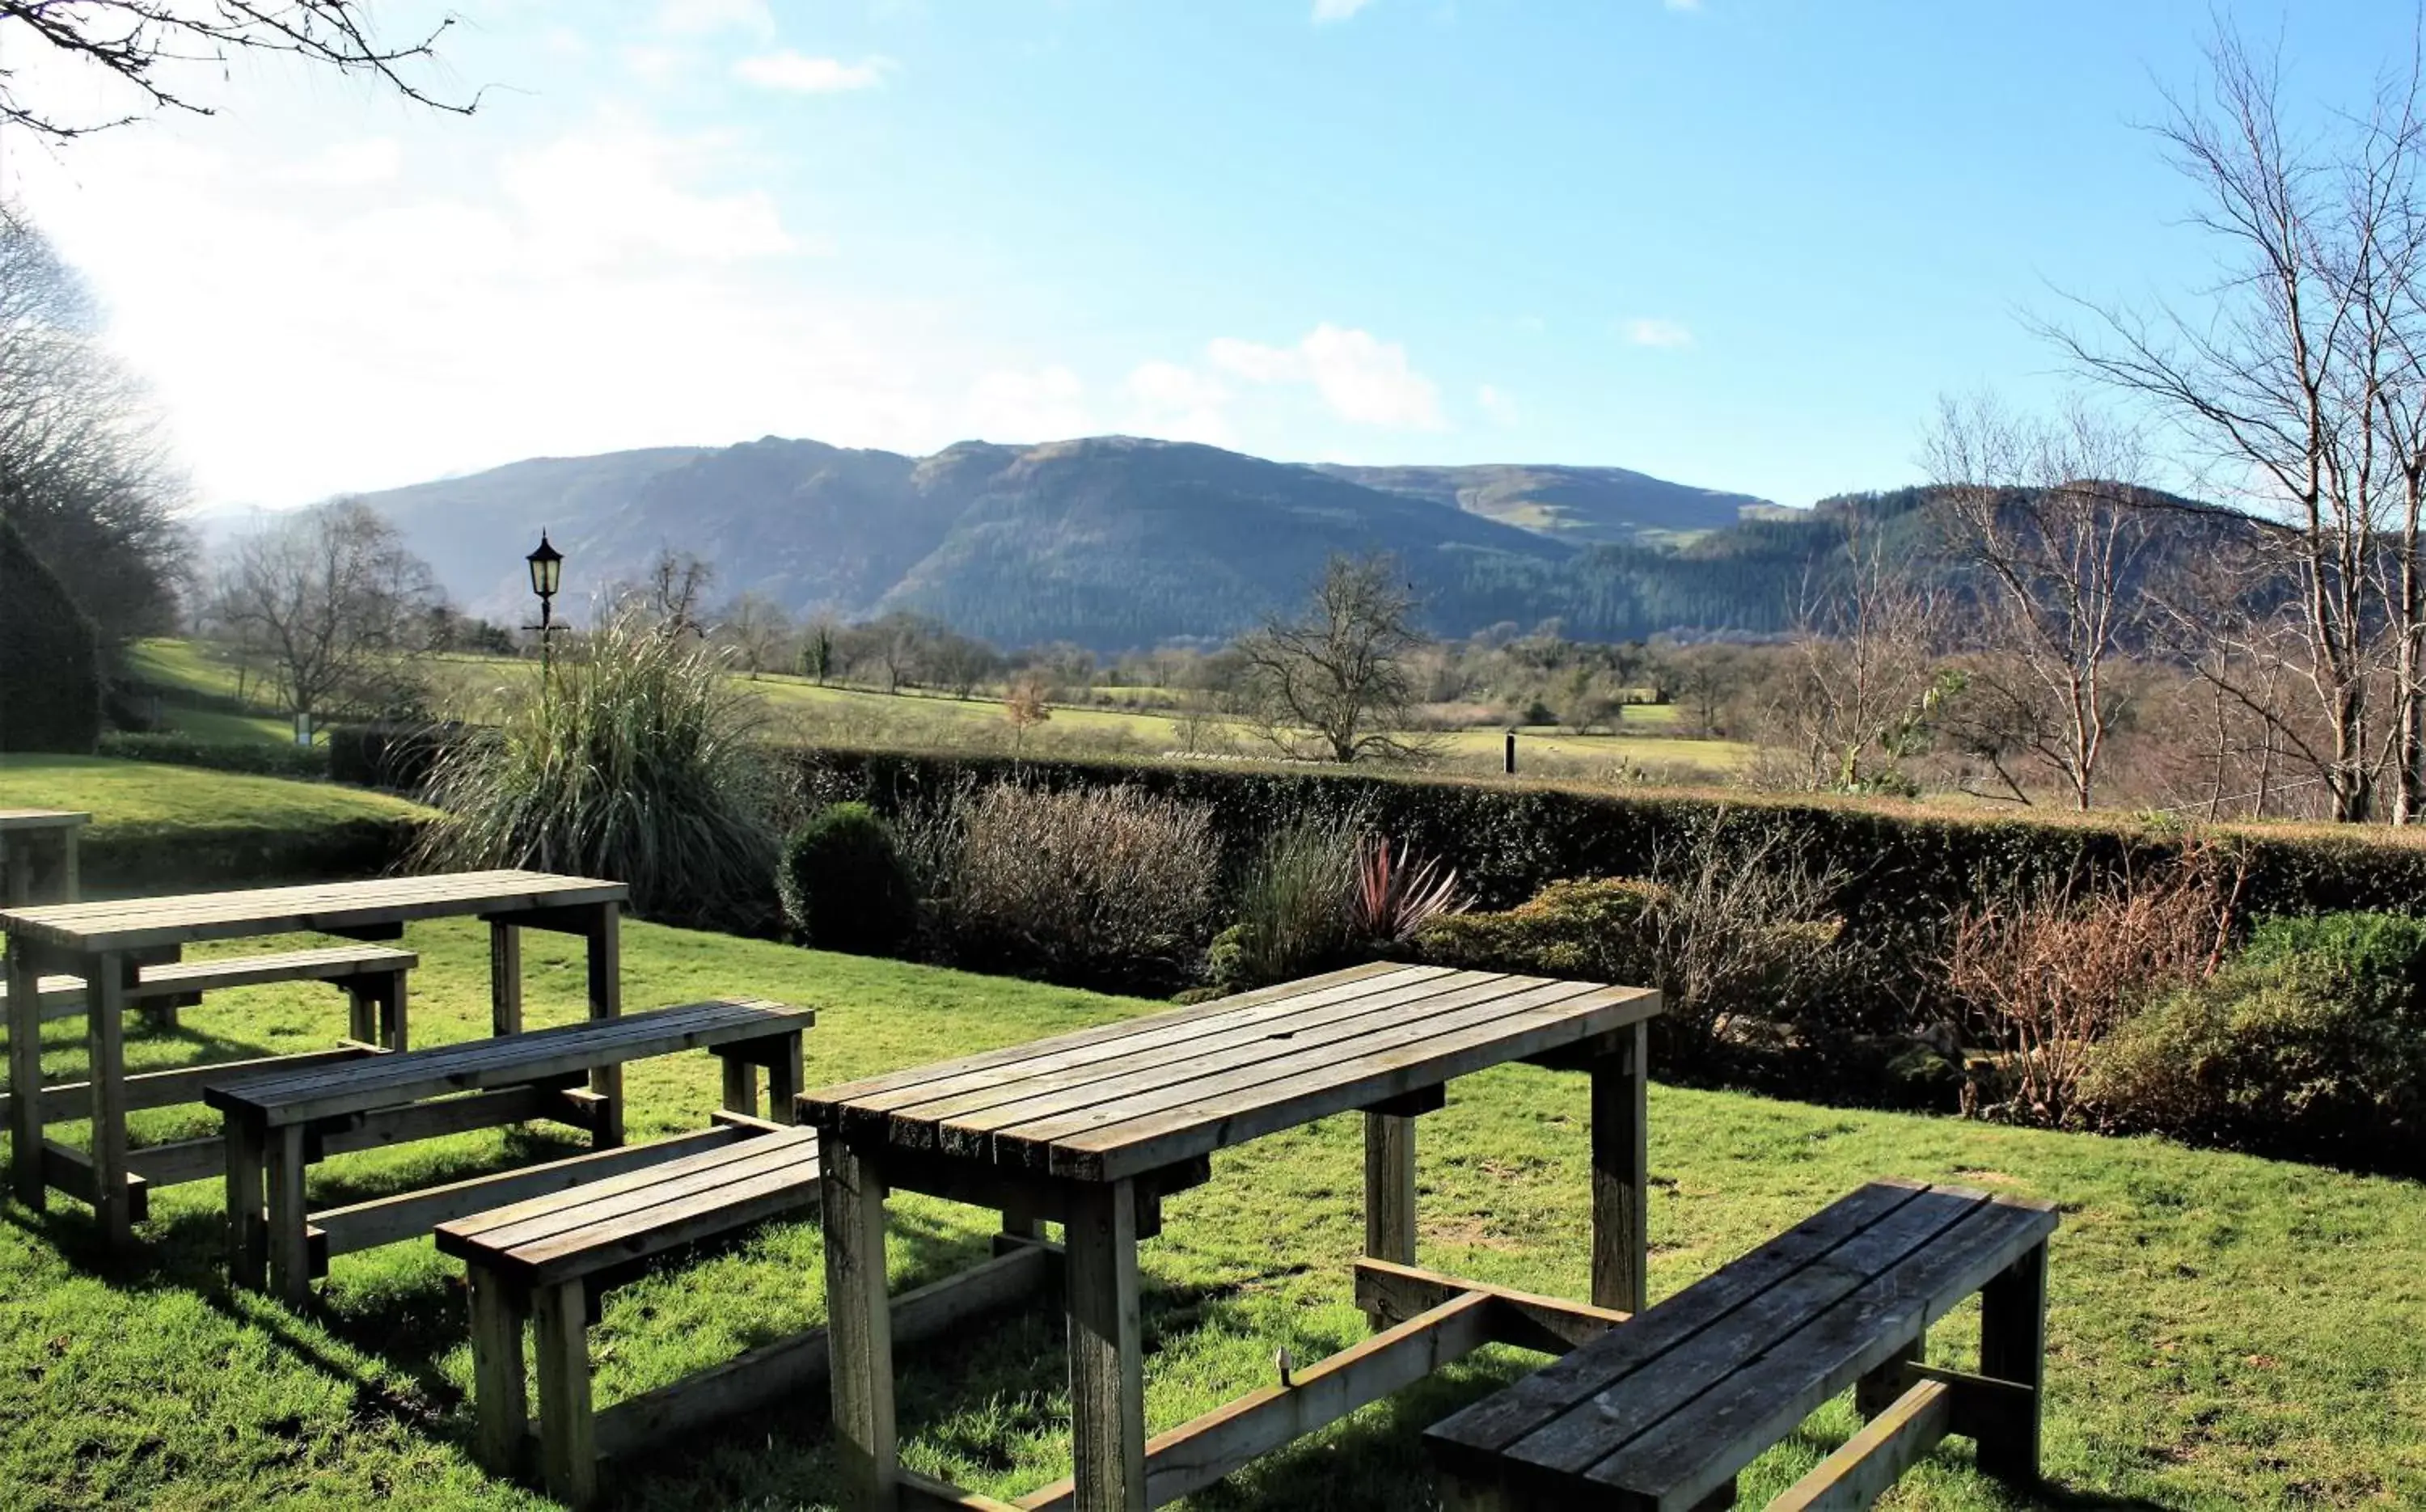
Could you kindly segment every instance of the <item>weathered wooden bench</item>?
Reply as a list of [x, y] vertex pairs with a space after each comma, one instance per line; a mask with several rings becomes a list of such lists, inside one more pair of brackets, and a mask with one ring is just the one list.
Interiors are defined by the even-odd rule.
[[[495, 1473], [519, 1474], [536, 1467], [550, 1495], [577, 1507], [595, 1500], [600, 1460], [632, 1454], [753, 1406], [822, 1386], [829, 1366], [827, 1334], [817, 1328], [759, 1346], [728, 1362], [597, 1412], [593, 1410], [587, 1336], [604, 1293], [672, 1251], [727, 1236], [769, 1219], [813, 1213], [820, 1203], [817, 1144], [814, 1132], [730, 1118], [760, 1131], [759, 1136], [641, 1171], [437, 1226], [437, 1247], [466, 1262], [470, 1279], [478, 1458]], [[1049, 1284], [1059, 1273], [1059, 1247], [1008, 1240], [996, 1259], [893, 1302], [896, 1337], [929, 1339], [976, 1312], [1006, 1305]], [[528, 1426], [524, 1337], [526, 1321], [536, 1321], [538, 1425], [535, 1446]]]
[[[123, 997], [156, 1019], [199, 1003], [205, 992], [246, 986], [299, 981], [324, 981], [348, 992], [350, 1037], [392, 1049], [406, 1049], [407, 974], [420, 963], [416, 953], [376, 944], [349, 944], [250, 957], [154, 963], [140, 966]], [[86, 1008], [86, 982], [73, 974], [53, 973], [39, 977], [40, 1018], [45, 1021], [82, 1015]], [[0, 976], [0, 1005], [8, 1001], [8, 984]]]
[[[259, 1287], [266, 1268], [274, 1291], [298, 1305], [307, 1297], [310, 1279], [333, 1255], [389, 1242], [510, 1199], [505, 1186], [517, 1173], [430, 1192], [408, 1194], [315, 1216], [303, 1205], [307, 1166], [328, 1154], [542, 1118], [596, 1131], [600, 1095], [582, 1086], [597, 1069], [696, 1048], [768, 1071], [773, 1116], [787, 1123], [801, 1079], [801, 1034], [816, 1021], [813, 1010], [752, 1000], [710, 1000], [704, 1003], [206, 1086], [202, 1099], [223, 1114], [232, 1273], [238, 1284]], [[728, 1102], [754, 1091], [754, 1074], [724, 1077]]]
[[[2043, 1378], [2046, 1251], [2058, 1216], [2047, 1205], [1953, 1187], [1883, 1181], [1864, 1187], [1783, 1236], [1518, 1382], [1427, 1429], [1425, 1441], [1448, 1479], [1449, 1504], [1478, 1509], [1608, 1508], [1632, 1512], [1690, 1512], [1734, 1505], [1738, 1472], [1836, 1393], [1852, 1386], [1868, 1425], [1777, 1501], [1770, 1510], [1866, 1507], [1949, 1431], [1976, 1440], [1981, 1470], [2024, 1484], [2036, 1481]], [[1965, 1375], [1920, 1363], [1928, 1327], [1975, 1292], [1983, 1298], [1980, 1374]]]

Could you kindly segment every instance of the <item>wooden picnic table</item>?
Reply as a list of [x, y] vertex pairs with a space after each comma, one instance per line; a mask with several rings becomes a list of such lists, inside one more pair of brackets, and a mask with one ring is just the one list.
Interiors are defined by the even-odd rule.
[[[800, 1099], [801, 1119], [819, 1130], [833, 1411], [849, 1508], [1002, 1505], [902, 1471], [897, 1454], [884, 1247], [885, 1193], [907, 1189], [1000, 1210], [1008, 1245], [1035, 1240], [1040, 1219], [1062, 1223], [1075, 1475], [1020, 1500], [1018, 1506], [1140, 1512], [1212, 1484], [1241, 1464], [1399, 1389], [1495, 1337], [1524, 1337], [1535, 1319], [1598, 1328], [1642, 1306], [1646, 1257], [1644, 1023], [1661, 1008], [1656, 990], [1517, 975], [1378, 963], [1011, 1048], [809, 1092]], [[1335, 1113], [1365, 1111], [1367, 1247], [1382, 1288], [1438, 1286], [1450, 1300], [1386, 1328], [1379, 1291], [1367, 1304], [1382, 1333], [1302, 1373], [1298, 1385], [1255, 1393], [1147, 1442], [1144, 1424], [1137, 1241], [1159, 1231], [1163, 1197], [1208, 1180], [1212, 1153]], [[1592, 1075], [1592, 1307], [1482, 1288], [1415, 1270], [1415, 1118], [1441, 1106], [1447, 1081], [1512, 1060], [1586, 1070]]]
[[[493, 871], [0, 909], [0, 932], [7, 933], [10, 1082], [11, 1181], [18, 1198], [40, 1210], [53, 1186], [91, 1203], [113, 1247], [129, 1243], [137, 1198], [128, 1155], [121, 1012], [144, 965], [175, 959], [184, 946], [202, 941], [310, 931], [360, 941], [396, 941], [410, 922], [450, 916], [477, 915], [490, 923], [493, 1033], [514, 1034], [522, 1028], [521, 929], [531, 928], [579, 935], [587, 942], [588, 1006], [590, 1019], [615, 1019], [621, 1012], [619, 911], [628, 891], [621, 882], [524, 871]], [[71, 973], [86, 982], [91, 1136], [88, 1152], [43, 1138], [44, 1097], [23, 1095], [40, 1087], [40, 980], [45, 972]], [[599, 1105], [591, 1129], [599, 1149], [620, 1144], [623, 1131], [621, 1068], [601, 1067], [589, 1079]], [[181, 1179], [202, 1179], [216, 1170], [179, 1167]]]
[[55, 853], [53, 897], [42, 901], [73, 903], [79, 897], [79, 831], [92, 819], [89, 812], [41, 809], [0, 808], [0, 887], [6, 887], [0, 897], [10, 908], [24, 907], [37, 901], [33, 893], [39, 850], [50, 847]]

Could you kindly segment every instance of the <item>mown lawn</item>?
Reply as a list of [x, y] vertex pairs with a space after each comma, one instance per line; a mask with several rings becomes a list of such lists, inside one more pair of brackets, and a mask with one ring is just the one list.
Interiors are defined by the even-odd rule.
[[[2066, 1211], [2053, 1257], [2047, 1456], [2053, 1507], [2414, 1506], [2426, 1501], [2426, 1194], [2418, 1185], [2177, 1149], [1654, 1088], [1654, 1293], [1677, 1289], [1875, 1173], [1956, 1180], [2050, 1197]], [[0, 1506], [359, 1506], [502, 1507], [542, 1504], [470, 1465], [464, 1304], [458, 1268], [422, 1241], [341, 1260], [309, 1316], [225, 1290], [218, 1274], [219, 1197], [208, 1182], [161, 1194], [137, 1258], [99, 1259], [81, 1209], [62, 1199], [45, 1219], [10, 1205], [0, 1227]], [[1361, 1237], [1358, 1126], [1340, 1118], [1218, 1159], [1213, 1183], [1171, 1200], [1165, 1235], [1146, 1246], [1149, 1414], [1157, 1429], [1268, 1381], [1278, 1344], [1307, 1359], [1362, 1337], [1347, 1278]], [[634, 1010], [719, 993], [765, 994], [819, 1007], [809, 1053], [813, 1083], [1056, 1032], [1154, 1005], [632, 924], [625, 934], [626, 1001]], [[1581, 1079], [1514, 1068], [1466, 1081], [1423, 1127], [1423, 1263], [1572, 1296], [1586, 1290], [1585, 1125]], [[1056, 1316], [1043, 1307], [903, 1361], [905, 1457], [914, 1466], [1000, 1495], [1067, 1472], [1064, 1373]], [[602, 1405], [656, 1385], [821, 1316], [815, 1227], [790, 1224], [613, 1294], [593, 1341]], [[1529, 1357], [1496, 1351], [1254, 1467], [1194, 1502], [1197, 1506], [1401, 1509], [1433, 1504], [1415, 1441], [1421, 1425], [1526, 1367]], [[833, 1472], [821, 1401], [811, 1395], [609, 1475], [619, 1504], [645, 1508], [828, 1505]], [[215, 998], [175, 1038], [137, 1039], [129, 1058], [147, 1067], [243, 1048], [317, 1046], [341, 1031], [339, 998], [323, 989], [264, 989]], [[472, 1035], [485, 1026], [485, 938], [473, 924], [416, 927], [415, 1037], [424, 1044]], [[320, 1166], [325, 1200], [552, 1148], [543, 1137], [498, 1133]], [[942, 1274], [981, 1253], [991, 1215], [910, 1198], [896, 1202], [896, 1289]], [[717, 1097], [712, 1061], [698, 1054], [633, 1069], [634, 1136], [703, 1127]], [[1960, 1440], [1940, 1449], [1889, 1505], [1997, 1509], [2016, 1504], [1971, 1473]], [[581, 967], [569, 941], [527, 938], [534, 1022], [577, 1015]], [[1745, 1479], [1746, 1504], [1758, 1505], [1852, 1426], [1841, 1402]], [[54, 1025], [45, 1069], [63, 1074], [78, 1060], [73, 1022]], [[198, 1119], [169, 1111], [142, 1117], [138, 1138], [195, 1131]], [[1940, 1327], [1933, 1357], [1965, 1363], [1966, 1316]]]
[[110, 758], [0, 753], [0, 807], [40, 807], [85, 811], [94, 815], [87, 836], [100, 840], [167, 836], [192, 829], [246, 829], [301, 834], [351, 821], [410, 818], [427, 812], [397, 797], [362, 789]]

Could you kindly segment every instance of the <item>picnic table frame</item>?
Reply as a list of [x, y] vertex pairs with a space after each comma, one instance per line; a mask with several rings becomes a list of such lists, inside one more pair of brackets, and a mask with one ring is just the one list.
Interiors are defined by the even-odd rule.
[[[73, 903], [80, 896], [80, 831], [92, 818], [89, 812], [0, 808], [0, 902], [10, 908], [25, 907], [40, 901]], [[57, 853], [55, 897], [38, 901], [32, 893], [37, 854], [46, 842]]]
[[[522, 1027], [521, 930], [530, 928], [577, 935], [586, 941], [589, 1018], [612, 1019], [621, 1015], [620, 910], [628, 892], [621, 882], [523, 871], [494, 871], [0, 909], [0, 928], [8, 937], [11, 1184], [20, 1200], [40, 1211], [54, 1187], [92, 1205], [110, 1247], [127, 1247], [148, 1178], [130, 1167], [122, 1021], [128, 994], [142, 965], [176, 959], [183, 946], [202, 941], [309, 931], [359, 941], [396, 941], [410, 921], [476, 914], [490, 923], [493, 1034], [516, 1034]], [[43, 1138], [38, 979], [46, 972], [73, 973], [85, 980], [91, 1134], [89, 1151]], [[596, 1149], [623, 1142], [622, 1068], [592, 1070], [589, 1088], [598, 1103], [592, 1133]], [[219, 1174], [218, 1157], [139, 1152], [154, 1161], [152, 1182], [209, 1179]], [[344, 1053], [377, 1054], [377, 1046], [348, 1046]]]
[[[1140, 1512], [1212, 1484], [1235, 1469], [1496, 1340], [1564, 1348], [1642, 1309], [1646, 1277], [1645, 1023], [1662, 1005], [1651, 989], [1382, 962], [970, 1057], [805, 1093], [800, 1118], [819, 1130], [832, 1406], [846, 1507], [1077, 1508], [1089, 1512]], [[1332, 1114], [1364, 1111], [1366, 1244], [1357, 1290], [1379, 1332], [1363, 1343], [1151, 1440], [1145, 1431], [1137, 1242], [1159, 1231], [1163, 1198], [1209, 1180], [1211, 1154]], [[916, 1191], [1001, 1211], [1004, 1249], [1041, 1243], [1040, 1220], [1060, 1221], [1074, 1437], [1072, 1477], [1006, 1504], [904, 1472], [898, 1459], [884, 1245], [887, 1191]], [[1586, 1072], [1591, 1076], [1592, 1304], [1534, 1297], [1415, 1269], [1415, 1120], [1442, 1105], [1448, 1081], [1513, 1060]]]

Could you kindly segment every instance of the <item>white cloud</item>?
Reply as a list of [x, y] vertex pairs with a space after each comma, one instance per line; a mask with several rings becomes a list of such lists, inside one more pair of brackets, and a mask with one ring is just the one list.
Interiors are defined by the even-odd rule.
[[1218, 378], [1176, 363], [1154, 360], [1137, 366], [1124, 384], [1132, 408], [1124, 428], [1165, 439], [1190, 441], [1221, 445], [1231, 445], [1236, 439], [1226, 411], [1232, 394]]
[[879, 56], [850, 65], [837, 58], [811, 56], [788, 50], [739, 59], [734, 66], [734, 74], [742, 81], [763, 88], [803, 93], [823, 93], [859, 90], [880, 87], [894, 66], [891, 60]]
[[1682, 323], [1670, 319], [1652, 317], [1638, 317], [1625, 322], [1624, 329], [1625, 337], [1632, 345], [1660, 348], [1680, 348], [1694, 345], [1693, 332]]
[[276, 176], [283, 182], [326, 187], [359, 187], [396, 180], [402, 166], [402, 149], [394, 138], [382, 137], [350, 142], [332, 143], [303, 162], [279, 170]]
[[1209, 343], [1206, 355], [1216, 368], [1255, 383], [1311, 383], [1335, 415], [1355, 424], [1396, 429], [1442, 429], [1437, 386], [1412, 367], [1403, 346], [1381, 341], [1368, 332], [1323, 323], [1292, 347], [1276, 347], [1223, 337]]
[[1519, 422], [1520, 414], [1519, 407], [1512, 396], [1493, 385], [1483, 384], [1479, 387], [1476, 394], [1477, 404], [1494, 424], [1503, 427], [1512, 427]]
[[1318, 24], [1334, 23], [1348, 20], [1370, 4], [1373, 0], [1315, 0], [1312, 16], [1313, 21]]
[[159, 397], [203, 505], [293, 505], [339, 491], [393, 486], [539, 455], [574, 456], [647, 444], [724, 442], [773, 432], [926, 451], [962, 434], [969, 375], [985, 369], [964, 344], [964, 316], [938, 303], [835, 295], [800, 255], [820, 238], [788, 226], [730, 142], [665, 134], [638, 120], [606, 120], [516, 152], [508, 138], [485, 173], [409, 135], [401, 174], [367, 208], [360, 196], [296, 193], [287, 173], [326, 170], [317, 154], [235, 152], [202, 131], [186, 140], [171, 128], [93, 138], [70, 164], [42, 153], [14, 153], [5, 179], [104, 299], [111, 342]]
[[659, 29], [678, 35], [701, 36], [728, 30], [742, 30], [760, 37], [771, 37], [777, 28], [767, 0], [661, 0], [655, 19]]
[[969, 428], [979, 438], [999, 442], [1040, 442], [1082, 436], [1093, 428], [1084, 402], [1083, 385], [1077, 375], [1066, 366], [1053, 365], [1034, 370], [999, 370], [983, 375], [972, 387], [964, 410]]

